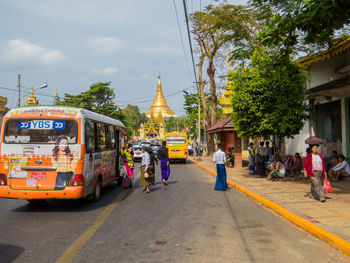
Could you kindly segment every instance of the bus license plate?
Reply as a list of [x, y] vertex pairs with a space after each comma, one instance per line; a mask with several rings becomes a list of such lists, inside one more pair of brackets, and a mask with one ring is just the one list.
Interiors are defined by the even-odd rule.
[[46, 172], [32, 172], [31, 174], [31, 178], [33, 179], [46, 180]]

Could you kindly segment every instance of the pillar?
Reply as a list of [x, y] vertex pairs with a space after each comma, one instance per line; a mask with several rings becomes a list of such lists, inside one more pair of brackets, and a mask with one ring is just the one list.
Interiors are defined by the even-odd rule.
[[235, 168], [242, 168], [242, 140], [237, 134], [235, 130], [234, 133], [234, 147], [235, 151], [234, 158], [235, 158], [234, 165]]

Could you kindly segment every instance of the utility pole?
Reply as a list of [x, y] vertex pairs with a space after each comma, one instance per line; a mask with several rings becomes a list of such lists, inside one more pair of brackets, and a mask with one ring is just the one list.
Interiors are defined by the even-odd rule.
[[17, 84], [18, 92], [18, 96], [17, 107], [20, 107], [21, 103], [20, 98], [20, 74], [18, 74], [18, 86]]
[[201, 139], [201, 125], [200, 127], [201, 119], [201, 114], [200, 99], [200, 88], [198, 83], [197, 82], [198, 92], [198, 136], [197, 134], [198, 138], [198, 146], [200, 145]]

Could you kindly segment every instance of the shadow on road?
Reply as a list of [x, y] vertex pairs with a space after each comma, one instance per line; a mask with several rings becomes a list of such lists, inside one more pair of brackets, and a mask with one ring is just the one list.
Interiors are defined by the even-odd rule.
[[0, 261], [3, 263], [8, 263], [12, 262], [24, 252], [26, 250], [23, 248], [18, 246], [7, 244], [0, 244]]
[[98, 209], [102, 207], [108, 206], [123, 189], [116, 181], [107, 186], [102, 189], [102, 194], [99, 201], [95, 202], [90, 201], [85, 199], [79, 199], [75, 200], [69, 199], [65, 200], [57, 199], [48, 199], [50, 200], [34, 203], [28, 203], [18, 207], [17, 207], [11, 211], [16, 212], [84, 212], [93, 210]]

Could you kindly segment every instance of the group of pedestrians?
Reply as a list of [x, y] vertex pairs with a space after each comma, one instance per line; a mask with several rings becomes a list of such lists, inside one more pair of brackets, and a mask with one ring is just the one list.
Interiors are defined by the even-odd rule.
[[[142, 158], [140, 166], [141, 171], [140, 182], [140, 186], [144, 186], [143, 193], [151, 193], [150, 185], [155, 185], [155, 165], [158, 165], [158, 161], [160, 161], [160, 165], [163, 185], [168, 185], [167, 181], [169, 177], [170, 173], [170, 167], [168, 154], [168, 150], [166, 147], [166, 143], [164, 140], [162, 143], [162, 147], [158, 150], [157, 155], [154, 154], [151, 148], [146, 146], [147, 145], [142, 145], [141, 149], [142, 153]], [[134, 167], [134, 163], [132, 153], [132, 144], [127, 143], [122, 151], [122, 156], [125, 167], [128, 175], [123, 179], [127, 182], [123, 183], [123, 188], [128, 188], [132, 186], [132, 181], [134, 177], [133, 173]]]
[[248, 150], [249, 157], [248, 155], [249, 163], [249, 173], [252, 175], [256, 175], [259, 177], [266, 177], [266, 170], [265, 163], [273, 158], [273, 148], [269, 146], [269, 141], [265, 141], [265, 147], [263, 140], [254, 150], [254, 144], [252, 141], [249, 145]]
[[[326, 201], [323, 184], [324, 185], [325, 179], [327, 182], [327, 176], [326, 169], [324, 161], [322, 154], [318, 153], [319, 144], [309, 144], [307, 155], [304, 162], [303, 168], [304, 176], [311, 178], [311, 188], [310, 197], [311, 197], [322, 202]], [[264, 148], [264, 142], [261, 142], [256, 149], [253, 148], [254, 144], [251, 142], [248, 147], [249, 157], [249, 170], [250, 174], [255, 175], [255, 174], [259, 177], [265, 177], [265, 161], [273, 159], [273, 152], [267, 141]], [[270, 173], [268, 179], [274, 176], [283, 177], [285, 172], [285, 166], [280, 162], [274, 159], [272, 163], [276, 163], [275, 168]], [[300, 170], [302, 161], [298, 153], [296, 157], [298, 161], [298, 168], [300, 172]]]

